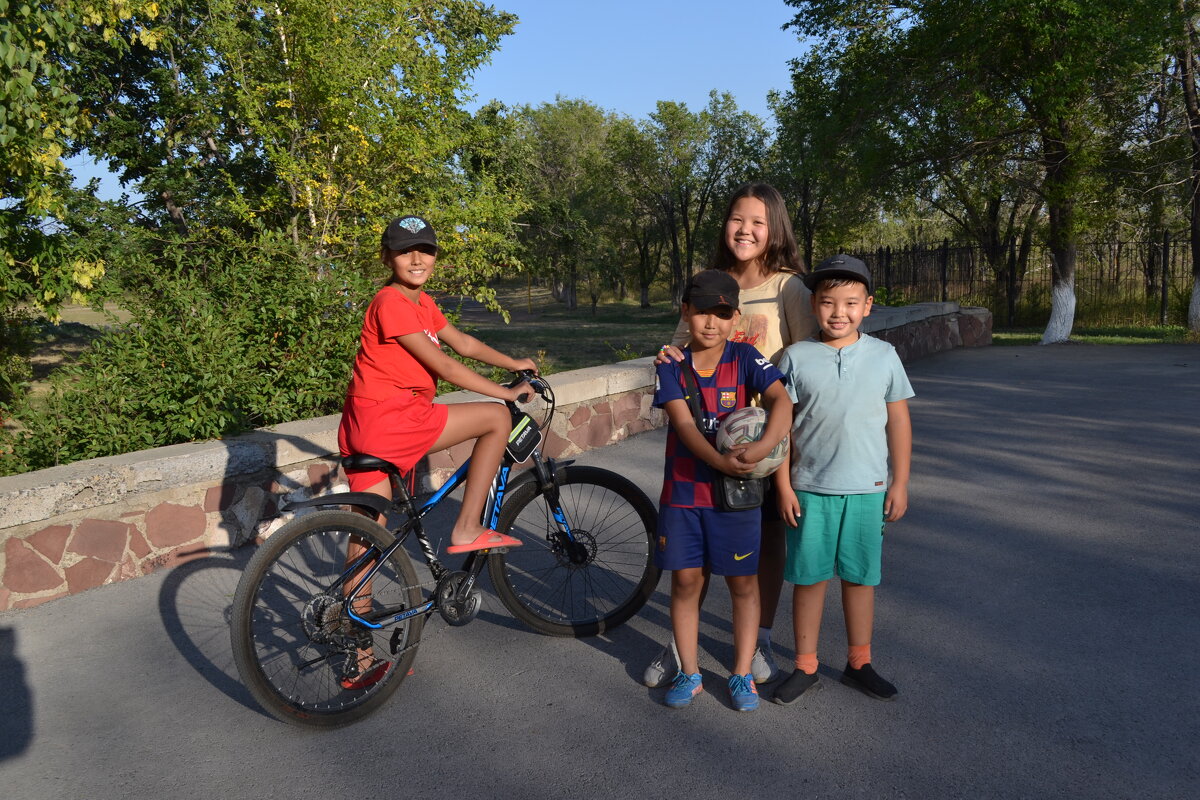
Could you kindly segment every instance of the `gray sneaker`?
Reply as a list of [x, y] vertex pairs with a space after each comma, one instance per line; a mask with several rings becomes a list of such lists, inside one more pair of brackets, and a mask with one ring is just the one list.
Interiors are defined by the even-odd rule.
[[651, 688], [658, 688], [669, 685], [681, 671], [680, 662], [676, 645], [672, 637], [664, 648], [650, 663], [645, 670], [643, 678], [644, 685]]
[[772, 682], [778, 679], [781, 673], [775, 662], [773, 652], [769, 646], [765, 648], [760, 645], [755, 649], [752, 659], [751, 670], [755, 683], [760, 685]]

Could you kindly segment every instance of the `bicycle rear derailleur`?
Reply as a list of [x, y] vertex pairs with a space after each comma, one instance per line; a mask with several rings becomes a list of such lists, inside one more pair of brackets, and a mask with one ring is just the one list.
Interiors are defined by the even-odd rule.
[[473, 620], [480, 611], [482, 596], [474, 578], [464, 571], [453, 571], [445, 574], [438, 580], [436, 590], [437, 608], [443, 619], [452, 626], [462, 626]]

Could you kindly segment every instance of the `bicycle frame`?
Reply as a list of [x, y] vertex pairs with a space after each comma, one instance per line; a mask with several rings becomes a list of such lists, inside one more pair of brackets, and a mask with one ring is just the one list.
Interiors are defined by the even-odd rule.
[[[395, 540], [384, 552], [373, 546], [352, 563], [330, 589], [337, 589], [344, 585], [347, 578], [368, 563], [375, 563], [346, 596], [346, 612], [353, 620], [371, 629], [379, 629], [419, 615], [431, 613], [438, 606], [435, 592], [417, 607], [400, 610], [383, 608], [364, 617], [354, 611], [354, 601], [395, 550], [403, 545], [409, 534], [415, 534], [425, 561], [436, 583], [450, 571], [438, 558], [421, 523], [422, 519], [465, 481], [471, 462], [468, 458], [453, 475], [417, 509], [401, 485], [402, 498], [392, 501], [391, 506], [409, 514], [406, 522], [393, 533]], [[565, 547], [570, 551], [575, 539], [560, 505], [557, 485], [553, 478], [559, 466], [567, 466], [571, 461], [559, 463], [552, 459], [544, 459], [538, 446], [532, 454], [533, 467], [510, 482], [513, 463], [506, 455], [493, 480], [484, 514], [484, 524], [491, 528], [497, 524], [505, 497], [518, 481], [537, 480], [542, 493], [548, 495], [548, 504]], [[472, 590], [486, 557], [472, 551], [466, 557], [462, 570], [468, 576], [458, 590], [464, 596]], [[339, 503], [336, 494], [303, 502], [306, 506], [322, 499], [322, 504]]]

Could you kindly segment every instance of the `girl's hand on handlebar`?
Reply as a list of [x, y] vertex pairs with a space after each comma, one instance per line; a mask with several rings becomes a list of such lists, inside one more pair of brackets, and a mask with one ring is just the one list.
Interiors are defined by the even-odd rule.
[[504, 387], [507, 394], [503, 399], [509, 402], [518, 403], [528, 403], [532, 398], [534, 394], [532, 388], [527, 380], [521, 380], [520, 382], [510, 387]]
[[683, 354], [680, 349], [670, 344], [666, 344], [659, 348], [654, 364], [659, 365], [666, 364], [672, 361], [679, 362], [683, 360]]
[[536, 362], [528, 358], [514, 360], [514, 365], [511, 371], [519, 373], [526, 371], [531, 372], [535, 375], [539, 374]]

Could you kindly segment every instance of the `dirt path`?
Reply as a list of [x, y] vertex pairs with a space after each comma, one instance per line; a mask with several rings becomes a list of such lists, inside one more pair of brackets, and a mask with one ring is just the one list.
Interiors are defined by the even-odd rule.
[[51, 372], [68, 361], [78, 357], [96, 337], [111, 325], [126, 322], [130, 317], [129, 313], [109, 302], [101, 312], [90, 307], [70, 305], [62, 308], [60, 322], [56, 324], [42, 319], [31, 361], [33, 373], [32, 393], [37, 394], [46, 391], [48, 377]]

